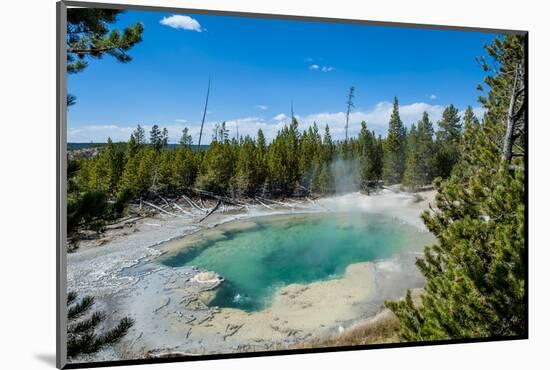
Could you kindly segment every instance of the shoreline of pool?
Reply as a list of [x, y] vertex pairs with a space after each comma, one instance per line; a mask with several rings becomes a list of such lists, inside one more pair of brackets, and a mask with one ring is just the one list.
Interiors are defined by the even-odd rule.
[[[112, 349], [102, 351], [94, 356], [94, 360], [107, 360], [165, 355], [169, 353], [196, 354], [270, 350], [282, 345], [291, 347], [297, 343], [316, 337], [331, 335], [381, 311], [383, 299], [401, 297], [407, 288], [420, 288], [424, 283], [417, 271], [408, 271], [411, 275], [401, 281], [415, 282], [402, 287], [393, 284], [395, 291], [373, 299], [373, 291], [389, 289], [383, 282], [390, 272], [384, 270], [384, 260], [349, 265], [343, 278], [313, 282], [307, 285], [295, 284], [280, 288], [270, 308], [254, 313], [233, 309], [209, 307], [197, 302], [208, 301], [213, 288], [193, 285], [188, 281], [203, 270], [190, 267], [178, 268], [154, 267], [148, 262], [181, 247], [182, 240], [189, 239], [205, 230], [215, 233], [216, 229], [246, 228], [251, 218], [266, 216], [288, 218], [303, 214], [337, 212], [353, 206], [359, 212], [383, 213], [422, 228], [419, 214], [433, 198], [433, 192], [417, 203], [411, 194], [390, 192], [368, 197], [357, 193], [320, 199], [308, 206], [294, 211], [282, 208], [268, 211], [258, 208], [246, 213], [212, 215], [203, 225], [189, 224], [185, 220], [162, 216], [143, 220], [136, 225], [136, 230], [115, 237], [100, 247], [84, 247], [81, 251], [68, 255], [69, 288], [83, 294], [92, 294], [96, 296], [99, 308], [109, 313], [113, 324], [118, 316], [129, 315], [136, 319], [136, 325], [122, 342]], [[413, 256], [399, 261], [405, 267], [414, 265]], [[346, 303], [335, 306], [334, 301]]]

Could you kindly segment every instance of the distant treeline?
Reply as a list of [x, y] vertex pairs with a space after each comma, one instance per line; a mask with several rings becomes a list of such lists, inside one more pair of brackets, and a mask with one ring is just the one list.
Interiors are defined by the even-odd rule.
[[[68, 142], [66, 146], [67, 150], [71, 151], [84, 149], [99, 148], [106, 146], [108, 144], [105, 142], [97, 143], [89, 142], [91, 143], [79, 142]], [[167, 149], [177, 149], [180, 144], [172, 143], [167, 143]], [[124, 150], [126, 146], [127, 142], [115, 142], [114, 144]], [[198, 145], [191, 145], [191, 149], [194, 151], [200, 150]], [[208, 149], [209, 145], [205, 145], [201, 144], [200, 149], [204, 151]]]
[[366, 122], [361, 122], [359, 136], [334, 142], [328, 125], [321, 131], [316, 123], [301, 130], [297, 118], [281, 129], [269, 144], [260, 128], [255, 138], [250, 137], [232, 138], [224, 122], [215, 127], [211, 143], [205, 151], [193, 151], [193, 143], [186, 127], [183, 131], [179, 143], [172, 147], [168, 144], [168, 131], [155, 125], [148, 134], [139, 124], [126, 143], [114, 143], [110, 140], [102, 146], [98, 155], [91, 157], [74, 157], [68, 161], [68, 179], [69, 232], [73, 232], [81, 226], [100, 230], [105, 221], [120, 217], [128, 203], [140, 199], [153, 199], [159, 195], [166, 196], [192, 192], [195, 188], [233, 197], [251, 196], [280, 197], [310, 194], [325, 195], [337, 192], [373, 188], [383, 183], [387, 185], [401, 183], [413, 189], [431, 183], [435, 177], [447, 178], [459, 157], [463, 126], [480, 125], [469, 106], [462, 119], [453, 104], [445, 109], [436, 131], [427, 113], [407, 130], [400, 118], [398, 101], [396, 97], [389, 125], [387, 137], [376, 136], [368, 127]]

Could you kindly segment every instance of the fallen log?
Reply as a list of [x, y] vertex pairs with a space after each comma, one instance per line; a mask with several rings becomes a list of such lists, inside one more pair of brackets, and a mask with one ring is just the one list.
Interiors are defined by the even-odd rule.
[[206, 215], [203, 218], [199, 220], [199, 223], [206, 219], [208, 217], [216, 211], [222, 203], [222, 202], [223, 201], [219, 200], [215, 207]]
[[163, 197], [158, 194], [156, 195], [165, 203], [167, 207], [170, 207], [170, 205], [168, 201]]
[[218, 200], [222, 200], [223, 202], [235, 205], [237, 205], [241, 206], [247, 204], [242, 202], [235, 199], [224, 196], [218, 195], [211, 192], [199, 189], [192, 189], [199, 194]]
[[167, 211], [160, 207], [146, 201], [143, 201], [143, 205], [144, 204], [150, 207], [158, 210], [161, 212], [171, 216], [182, 217], [181, 215], [178, 215]]
[[192, 217], [193, 215], [193, 214], [187, 211], [186, 211], [180, 206], [176, 203], [174, 201], [173, 206], [174, 207], [178, 209], [183, 213]]
[[268, 205], [264, 203], [260, 200], [257, 198], [254, 199], [263, 206], [271, 210], [273, 210], [273, 208]]
[[230, 332], [223, 335], [223, 340], [225, 341], [227, 337], [233, 336], [235, 334], [245, 325], [243, 324], [239, 325], [236, 325], [231, 328], [229, 324], [226, 328], [226, 333], [228, 329], [232, 329]]
[[126, 224], [133, 223], [146, 217], [142, 216], [129, 216], [131, 217], [126, 217], [117, 221], [116, 223], [110, 224], [105, 227], [107, 231], [108, 230], [123, 228]]
[[202, 198], [199, 198], [199, 200], [201, 207], [206, 208], [206, 207], [204, 203]]
[[188, 203], [190, 204], [190, 206], [202, 212], [206, 212], [208, 211], [200, 207], [194, 202], [189, 198], [186, 196], [182, 194], [182, 198]]
[[153, 313], [156, 313], [170, 304], [171, 299], [169, 298], [165, 301], [166, 302], [157, 308], [153, 310]]
[[257, 197], [257, 198], [262, 200], [265, 202], [269, 202], [286, 207], [294, 208], [295, 206], [294, 204], [288, 203], [283, 202], [270, 199], [263, 198], [261, 197]]

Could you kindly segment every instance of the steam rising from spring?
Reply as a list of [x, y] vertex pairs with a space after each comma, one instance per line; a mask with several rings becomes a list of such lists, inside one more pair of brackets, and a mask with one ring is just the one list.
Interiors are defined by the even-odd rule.
[[359, 191], [360, 187], [359, 165], [359, 161], [355, 159], [347, 159], [349, 160], [339, 159], [332, 162], [330, 168], [332, 177], [334, 181], [335, 190], [336, 194], [341, 194]]

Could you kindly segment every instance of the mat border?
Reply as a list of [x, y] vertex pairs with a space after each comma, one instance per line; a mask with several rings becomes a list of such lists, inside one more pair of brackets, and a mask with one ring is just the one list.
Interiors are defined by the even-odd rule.
[[[71, 369], [182, 362], [257, 357], [349, 351], [375, 349], [396, 348], [458, 344], [467, 344], [528, 339], [529, 326], [528, 289], [529, 268], [528, 253], [528, 227], [529, 151], [528, 118], [529, 114], [528, 63], [528, 46], [529, 32], [524, 30], [451, 26], [445, 25], [364, 20], [355, 19], [261, 13], [174, 7], [75, 1], [66, 0], [56, 2], [56, 43], [57, 47], [56, 56], [56, 149], [56, 197], [57, 201], [56, 224], [57, 234], [56, 243], [56, 367], [60, 369]], [[67, 323], [66, 291], [67, 285], [66, 241], [66, 209], [67, 205], [66, 182], [67, 160], [67, 111], [66, 96], [67, 92], [66, 55], [66, 16], [68, 7], [81, 7], [126, 10], [133, 10], [240, 17], [348, 24], [386, 26], [421, 29], [510, 34], [525, 35], [525, 97], [527, 108], [526, 112], [525, 193], [525, 259], [526, 263], [525, 292], [525, 313], [527, 328], [525, 335], [505, 337], [496, 337], [417, 342], [378, 344], [350, 346], [284, 350], [236, 353], [180, 357], [77, 363], [67, 363], [66, 354], [67, 335], [65, 330]]]

